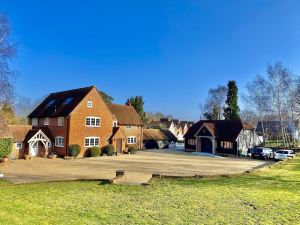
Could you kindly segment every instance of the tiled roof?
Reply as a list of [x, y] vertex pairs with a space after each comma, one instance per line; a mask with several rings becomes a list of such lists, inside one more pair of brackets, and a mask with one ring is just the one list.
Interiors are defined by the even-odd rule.
[[242, 129], [255, 130], [252, 126], [247, 123], [240, 120], [200, 120], [192, 126], [190, 128], [184, 136], [186, 138], [193, 138], [202, 125], [206, 126], [212, 133], [216, 138], [221, 140], [228, 141], [232, 141], [236, 140], [236, 139], [242, 130]]
[[32, 127], [31, 125], [10, 125], [8, 126], [11, 133], [13, 137], [16, 142], [23, 142], [26, 136], [30, 129], [31, 131]]
[[168, 137], [163, 134], [165, 133], [163, 133], [158, 129], [144, 129], [143, 132], [144, 140], [149, 140], [164, 141], [168, 140]]
[[61, 117], [59, 116], [65, 117], [69, 115], [74, 109], [82, 100], [94, 87], [95, 86], [92, 86], [88, 87], [76, 89], [65, 91], [60, 92], [52, 93], [27, 117], [31, 118], [35, 118], [54, 117]]
[[129, 125], [142, 126], [143, 124], [143, 123], [139, 115], [134, 108], [135, 107], [125, 105], [111, 104], [107, 104], [109, 108], [118, 121], [119, 124], [122, 125]]

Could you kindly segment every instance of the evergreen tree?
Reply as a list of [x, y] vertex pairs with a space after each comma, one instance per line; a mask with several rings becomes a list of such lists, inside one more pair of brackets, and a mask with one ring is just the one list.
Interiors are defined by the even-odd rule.
[[134, 107], [137, 112], [140, 116], [143, 122], [147, 122], [146, 112], [145, 114], [144, 109], [144, 101], [142, 96], [134, 96], [136, 97], [131, 97], [127, 100], [126, 105], [130, 105]]
[[212, 111], [213, 112], [206, 112], [202, 115], [208, 120], [218, 120], [219, 118], [219, 111], [218, 106], [214, 105]]
[[231, 80], [228, 83], [227, 95], [226, 106], [224, 109], [224, 114], [225, 120], [233, 120], [240, 119], [240, 115], [239, 114], [240, 110], [238, 104], [238, 88], [235, 81]]

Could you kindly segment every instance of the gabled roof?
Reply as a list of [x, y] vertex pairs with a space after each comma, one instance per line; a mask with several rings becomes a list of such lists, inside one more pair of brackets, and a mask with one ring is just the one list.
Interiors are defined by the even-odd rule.
[[54, 138], [49, 128], [47, 127], [40, 127], [42, 128], [38, 128], [29, 130], [25, 137], [23, 142], [25, 142], [23, 143], [27, 142], [40, 130], [49, 138], [51, 142], [54, 142]]
[[11, 133], [13, 137], [15, 142], [24, 142], [25, 138], [28, 133], [32, 128], [32, 126], [30, 125], [10, 125], [8, 126]]
[[235, 141], [243, 129], [250, 130], [254, 130], [254, 128], [249, 124], [240, 120], [200, 120], [191, 127], [190, 128], [184, 136], [186, 138], [194, 138], [194, 137], [201, 127], [203, 126], [207, 127], [212, 134], [213, 135], [218, 139], [226, 141]]
[[57, 117], [64, 117], [68, 116], [83, 99], [94, 87], [95, 86], [92, 86], [88, 87], [76, 89], [65, 91], [60, 92], [52, 93], [31, 113], [30, 113], [28, 117], [31, 118]]
[[119, 125], [129, 125], [142, 126], [143, 124], [143, 123], [139, 115], [134, 108], [135, 107], [125, 105], [111, 104], [107, 104], [110, 110], [117, 120]]
[[166, 129], [161, 129], [161, 132], [167, 137], [170, 142], [176, 142], [179, 140], [177, 138], [170, 130]]

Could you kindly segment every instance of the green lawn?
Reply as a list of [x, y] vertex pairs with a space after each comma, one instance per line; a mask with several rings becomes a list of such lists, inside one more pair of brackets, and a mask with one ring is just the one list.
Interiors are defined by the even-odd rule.
[[264, 172], [242, 176], [227, 178], [203, 179], [158, 179], [149, 186], [123, 186], [94, 182], [67, 182], [19, 185], [13, 185], [6, 182], [0, 181], [0, 224], [300, 224], [300, 159], [296, 158]]

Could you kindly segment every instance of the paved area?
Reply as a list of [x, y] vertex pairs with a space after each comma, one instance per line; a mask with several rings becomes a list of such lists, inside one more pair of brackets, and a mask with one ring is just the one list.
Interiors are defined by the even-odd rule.
[[14, 183], [46, 182], [53, 181], [99, 179], [113, 179], [117, 170], [125, 170], [127, 179], [131, 183], [145, 183], [152, 174], [160, 174], [166, 176], [175, 176], [216, 175], [221, 175], [234, 174], [261, 167], [271, 163], [260, 160], [252, 160], [229, 158], [216, 158], [194, 155], [188, 153], [169, 150], [148, 150], [139, 152], [135, 155], [125, 155], [109, 157], [103, 157], [79, 159], [74, 160], [52, 159], [40, 158], [36, 157], [31, 160], [12, 160], [5, 164], [0, 164], [0, 173], [4, 173], [4, 178]]

